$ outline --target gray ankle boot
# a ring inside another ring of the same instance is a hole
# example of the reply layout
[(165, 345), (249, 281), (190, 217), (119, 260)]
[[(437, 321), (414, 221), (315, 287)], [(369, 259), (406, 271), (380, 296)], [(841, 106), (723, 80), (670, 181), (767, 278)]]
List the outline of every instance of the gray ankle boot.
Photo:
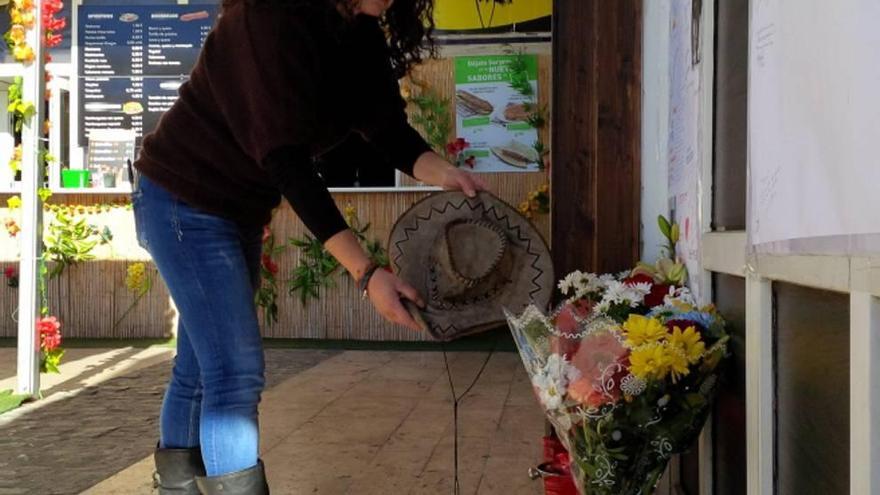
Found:
[(260, 459), (257, 465), (251, 468), (219, 476), (205, 477), (196, 477), (197, 485), (202, 494), (207, 495), (269, 495), (269, 489), (265, 475), (264, 466)]
[(191, 449), (167, 449), (157, 448), (154, 455), (156, 470), (154, 474), (154, 488), (157, 488), (160, 495), (200, 495), (199, 489), (196, 484), (196, 477), (205, 476), (205, 469), (199, 448)]

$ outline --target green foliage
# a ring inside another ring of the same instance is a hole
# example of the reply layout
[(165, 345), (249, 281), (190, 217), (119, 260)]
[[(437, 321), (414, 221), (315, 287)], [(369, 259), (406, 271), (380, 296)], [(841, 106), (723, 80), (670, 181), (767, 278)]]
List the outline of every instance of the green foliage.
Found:
[(4, 413), (17, 408), (26, 400), (30, 397), (28, 395), (18, 394), (14, 394), (12, 389), (8, 389), (6, 390), (0, 391), (0, 414)]
[(278, 293), (277, 266), (274, 261), (275, 257), (286, 249), (286, 245), (276, 246), (275, 234), (271, 232), (264, 238), (262, 252), (261, 269), (261, 285), (255, 295), (255, 305), (263, 309), (264, 319), (265, 323), (270, 326), (278, 321), (278, 306), (277, 301)]
[(425, 138), (438, 154), (445, 155), (445, 149), (453, 130), (452, 117), (450, 110), (450, 100), (441, 97), (431, 90), (427, 90), (424, 94), (412, 97), (410, 101), (416, 105), (416, 111), (412, 117), (412, 121), (423, 130)]
[(510, 84), (512, 88), (524, 96), (530, 96), (534, 95), (534, 90), (529, 79), (529, 69), (526, 55), (524, 51), (520, 50), (513, 52), (513, 59), (510, 66)]
[(347, 218), (346, 220), (352, 231), (366, 250), (371, 261), (381, 267), (387, 267), (391, 265), (385, 249), (381, 242), (377, 240), (370, 240), (365, 236), (371, 226), (370, 222), (362, 226), (359, 218), (355, 211), (351, 214), (346, 214)]
[(59, 367), (64, 354), (65, 350), (61, 348), (57, 348), (50, 351), (43, 351), (43, 355), (41, 361), (41, 373), (60, 373)]
[(547, 123), (548, 110), (547, 110), (546, 106), (539, 107), (533, 104), (528, 104), (526, 108), (530, 111), (527, 121), (534, 128), (539, 130), (545, 128)]
[(538, 164), (539, 170), (545, 170), (546, 166), (545, 158), (548, 151), (545, 146), (543, 142), (539, 139), (533, 144), (533, 148), (536, 152), (538, 157)]
[(45, 260), (54, 262), (54, 266), (50, 272), (50, 277), (55, 277), (61, 274), (66, 267), (94, 259), (93, 250), (102, 240), (101, 232), (94, 226), (87, 224), (84, 218), (77, 219), (60, 212), (55, 214), (55, 218), (48, 228), (48, 235), (44, 238), (45, 252)]
[(14, 128), (15, 132), (21, 132), (24, 122), (32, 117), (36, 112), (36, 108), (32, 102), (27, 102), (23, 100), (23, 78), (20, 76), (15, 76), (12, 83), (8, 88), (8, 103), (7, 111), (13, 116)]
[(290, 239), (289, 243), (301, 251), (300, 263), (294, 270), (291, 278), (288, 282), (288, 290), (291, 295), (298, 295), (302, 304), (306, 304), (309, 299), (320, 299), (320, 288), (331, 287), (335, 285), (332, 276), (339, 266), (339, 262), (327, 251), (319, 240), (308, 235), (302, 239)]
[(667, 250), (667, 254), (669, 258), (675, 258), (676, 246), (680, 238), (680, 226), (676, 223), (671, 223), (664, 215), (658, 215), (658, 226), (661, 233), (667, 241), (667, 245), (663, 247)]
[[(340, 266), (339, 262), (326, 250), (320, 241), (307, 235), (303, 239), (290, 238), (289, 244), (301, 250), (299, 265), (294, 269), (288, 283), (289, 294), (297, 294), (302, 304), (306, 304), (311, 299), (319, 299), (321, 288), (336, 286), (332, 277)], [(350, 205), (345, 208), (345, 219), (352, 232), (365, 249), (371, 261), (381, 267), (386, 267), (390, 265), (387, 253), (381, 242), (377, 240), (371, 240), (366, 236), (372, 224), (368, 223), (362, 225), (355, 208)]]

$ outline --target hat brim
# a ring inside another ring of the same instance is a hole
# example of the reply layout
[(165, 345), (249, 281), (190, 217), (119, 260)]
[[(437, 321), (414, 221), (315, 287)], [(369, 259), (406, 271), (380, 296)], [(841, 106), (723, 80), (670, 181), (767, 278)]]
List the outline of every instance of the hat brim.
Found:
[[(415, 204), (397, 220), (393, 228), (389, 240), (389, 256), (393, 270), (400, 278), (417, 289), (426, 301), (426, 307), (420, 310), (413, 305), (407, 307), (421, 325), (436, 339), (446, 341), (487, 330), (505, 324), (504, 309), (518, 314), (530, 304), (545, 308), (549, 305), (555, 283), (550, 251), (544, 239), (531, 223), (510, 205), (488, 193), (482, 191), (476, 198), (470, 198), (459, 192), (447, 192), (432, 195)], [(492, 297), (461, 303), (452, 304), (430, 298), (429, 266), (437, 235), (449, 222), (468, 219), (489, 221), (500, 227), (507, 237), (513, 253), (515, 269), (509, 275), (509, 280)]]

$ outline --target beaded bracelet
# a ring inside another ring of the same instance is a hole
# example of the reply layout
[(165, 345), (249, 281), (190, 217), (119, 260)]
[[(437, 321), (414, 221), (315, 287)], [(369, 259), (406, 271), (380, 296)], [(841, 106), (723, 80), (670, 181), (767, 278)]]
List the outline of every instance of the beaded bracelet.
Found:
[(377, 263), (371, 262), (361, 278), (358, 280), (357, 285), (358, 290), (361, 292), (363, 300), (368, 298), (368, 288), (369, 282), (372, 277), (375, 273), (380, 267)]

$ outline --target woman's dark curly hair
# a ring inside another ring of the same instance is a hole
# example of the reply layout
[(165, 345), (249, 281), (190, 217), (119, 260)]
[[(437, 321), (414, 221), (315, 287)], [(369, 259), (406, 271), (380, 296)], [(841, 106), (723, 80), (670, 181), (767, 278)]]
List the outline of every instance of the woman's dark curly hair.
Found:
[[(422, 62), (425, 57), (432, 57), (436, 55), (436, 51), (432, 36), (434, 28), (433, 11), (434, 0), (395, 0), (380, 21), (386, 33), (390, 50), (392, 66), (397, 77), (402, 77), (408, 73), (412, 67)], [(358, 0), (223, 0), (221, 6), (225, 9), (242, 2), (254, 4), (263, 2), (292, 3), (298, 2), (302, 3), (325, 4), (337, 9), (346, 17), (350, 18), (354, 16), (355, 6)]]

